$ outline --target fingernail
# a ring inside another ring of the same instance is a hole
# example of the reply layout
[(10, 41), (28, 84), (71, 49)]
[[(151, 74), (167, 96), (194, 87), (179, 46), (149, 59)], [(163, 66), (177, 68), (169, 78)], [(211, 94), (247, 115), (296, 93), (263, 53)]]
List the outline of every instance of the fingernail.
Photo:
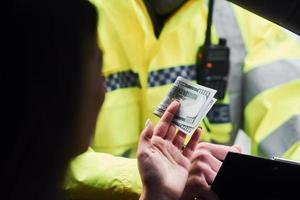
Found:
[(179, 103), (180, 105), (180, 100), (176, 99), (174, 101)]
[(179, 100), (175, 99), (172, 103), (178, 104), (175, 106), (179, 106), (177, 107), (179, 108), (181, 104)]
[(152, 121), (148, 118), (146, 122), (145, 123), (145, 127), (149, 127), (152, 126)]

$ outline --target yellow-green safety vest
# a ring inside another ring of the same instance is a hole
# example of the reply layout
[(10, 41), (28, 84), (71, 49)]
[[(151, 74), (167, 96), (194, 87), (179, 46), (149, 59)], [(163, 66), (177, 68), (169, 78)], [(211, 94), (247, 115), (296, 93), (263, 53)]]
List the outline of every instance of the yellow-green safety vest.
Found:
[[(99, 12), (99, 44), (103, 52), (103, 72), (106, 78), (107, 94), (98, 119), (95, 136), (90, 151), (76, 158), (71, 164), (66, 186), (69, 196), (73, 199), (96, 199), (100, 198), (111, 199), (136, 199), (141, 191), (141, 184), (135, 159), (126, 159), (121, 157), (134, 157), (140, 133), (144, 126), (145, 121), (149, 118), (156, 123), (159, 119), (152, 112), (168, 92), (177, 76), (182, 76), (191, 80), (196, 81), (196, 53), (204, 41), (206, 25), (207, 9), (205, 1), (199, 0), (189, 0), (167, 20), (158, 38), (155, 35), (150, 17), (142, 0), (92, 0)], [(203, 129), (202, 140), (223, 144), (232, 144), (238, 129), (243, 129), (251, 139), (251, 154), (262, 156), (281, 156), (292, 159), (300, 160), (300, 45), (283, 29), (261, 18), (225, 1), (220, 0), (215, 2), (215, 8), (213, 20), (213, 43), (217, 43), (220, 37), (226, 38), (231, 52), (231, 66), (227, 92), (223, 100), (217, 102), (208, 115), (209, 129), (202, 125)]]

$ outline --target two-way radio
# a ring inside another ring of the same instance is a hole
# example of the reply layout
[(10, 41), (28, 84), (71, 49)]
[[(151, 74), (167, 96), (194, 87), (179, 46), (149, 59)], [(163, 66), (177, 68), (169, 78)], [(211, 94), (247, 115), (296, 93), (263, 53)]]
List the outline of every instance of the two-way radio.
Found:
[(200, 84), (217, 90), (216, 97), (218, 100), (222, 100), (224, 98), (227, 86), (230, 64), (230, 60), (229, 58), (230, 54), (230, 50), (226, 43), (226, 39), (220, 38), (218, 44), (211, 44), (211, 28), (212, 24), (213, 8), (214, 0), (209, 0), (209, 8), (208, 12), (207, 25), (205, 37), (205, 42), (199, 49), (197, 56), (197, 82)]

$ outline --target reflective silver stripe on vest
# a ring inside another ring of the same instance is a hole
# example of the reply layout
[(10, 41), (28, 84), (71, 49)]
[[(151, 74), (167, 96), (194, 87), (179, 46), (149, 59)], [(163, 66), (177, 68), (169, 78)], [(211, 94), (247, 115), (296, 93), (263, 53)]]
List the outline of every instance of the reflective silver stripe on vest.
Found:
[(245, 76), (245, 106), (257, 95), (262, 92), (266, 90), (280, 85), (294, 80), (300, 79), (300, 60), (280, 60), (275, 62), (267, 64), (268, 65), (259, 66), (248, 72)]
[(290, 147), (298, 141), (300, 140), (300, 115), (296, 115), (290, 119), (277, 129), (262, 141), (259, 146), (259, 154), (263, 155), (264, 156), (282, 156), (282, 154), (286, 152)]
[(180, 76), (190, 80), (196, 80), (196, 66), (194, 65), (186, 65), (188, 66), (183, 66), (173, 67), (165, 69), (161, 69), (156, 71), (151, 71), (148, 76), (148, 87), (153, 87), (165, 85), (174, 83), (177, 77)]
[(230, 97), (230, 117), (232, 121), (233, 127), (233, 131), (231, 139), (234, 139), (236, 133), (241, 123), (242, 109), (242, 101), (241, 99), (242, 95), (241, 90), (242, 92), (243, 64), (246, 53), (246, 50), (240, 29), (233, 10), (230, 3), (224, 0), (216, 0), (215, 3), (214, 9), (213, 24), (215, 25), (217, 33), (219, 38), (222, 37), (227, 39), (227, 44), (230, 48), (230, 71), (228, 84), (227, 89), (229, 93)]
[(114, 73), (105, 78), (107, 92), (109, 92), (117, 89), (133, 87), (141, 87), (140, 84), (139, 79), (139, 75), (131, 70), (129, 70), (127, 71)]

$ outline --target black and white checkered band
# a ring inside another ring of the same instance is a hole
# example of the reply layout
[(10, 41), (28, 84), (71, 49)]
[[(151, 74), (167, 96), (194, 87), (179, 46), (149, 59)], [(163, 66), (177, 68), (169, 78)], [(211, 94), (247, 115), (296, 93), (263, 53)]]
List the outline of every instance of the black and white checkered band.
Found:
[(155, 71), (150, 72), (148, 78), (148, 87), (162, 86), (163, 85), (174, 83), (177, 77), (180, 76), (190, 80), (196, 80), (196, 65), (190, 65), (186, 66), (180, 66), (164, 69), (162, 69)]
[(230, 109), (229, 104), (224, 104), (216, 103), (211, 109), (207, 115), (208, 119), (211, 124), (215, 124), (230, 123), (231, 121), (230, 113)]
[(127, 71), (120, 72), (113, 74), (112, 74), (107, 77), (106, 78), (106, 88), (107, 92), (122, 88), (137, 87), (141, 87), (140, 84), (139, 79), (139, 75), (131, 70), (129, 70)]

